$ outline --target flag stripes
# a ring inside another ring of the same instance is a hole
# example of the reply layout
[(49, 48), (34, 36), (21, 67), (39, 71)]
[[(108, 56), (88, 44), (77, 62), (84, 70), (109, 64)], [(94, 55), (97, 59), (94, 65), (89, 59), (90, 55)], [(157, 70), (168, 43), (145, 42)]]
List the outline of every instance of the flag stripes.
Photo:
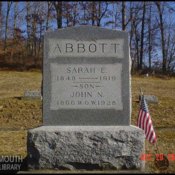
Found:
[(146, 138), (150, 143), (154, 144), (157, 140), (156, 135), (154, 130), (153, 125), (150, 114), (149, 115), (148, 107), (144, 98), (144, 96), (142, 96), (141, 99), (141, 104), (138, 117), (137, 124), (138, 127), (144, 130)]

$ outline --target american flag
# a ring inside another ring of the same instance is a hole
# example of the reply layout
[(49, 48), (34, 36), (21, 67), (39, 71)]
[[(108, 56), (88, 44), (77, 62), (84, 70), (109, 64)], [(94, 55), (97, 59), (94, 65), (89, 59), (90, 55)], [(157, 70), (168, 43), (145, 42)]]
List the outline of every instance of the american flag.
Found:
[(157, 141), (155, 132), (153, 126), (150, 114), (149, 113), (148, 107), (145, 99), (144, 98), (143, 94), (141, 97), (141, 103), (138, 117), (137, 124), (138, 127), (144, 130), (146, 138), (149, 142), (153, 144)]

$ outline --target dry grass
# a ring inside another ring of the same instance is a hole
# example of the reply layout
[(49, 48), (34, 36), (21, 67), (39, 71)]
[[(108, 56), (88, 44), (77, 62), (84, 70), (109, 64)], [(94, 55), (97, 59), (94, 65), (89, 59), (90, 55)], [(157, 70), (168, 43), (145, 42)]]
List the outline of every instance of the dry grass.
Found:
[[(168, 154), (174, 154), (175, 156), (175, 131), (175, 127), (174, 130), (156, 130), (156, 133), (158, 137), (158, 142), (159, 154), (164, 154), (168, 159)], [(151, 160), (152, 161), (146, 161), (146, 172), (151, 173), (161, 173), (161, 172), (161, 171), (156, 168), (154, 164), (154, 158), (153, 156)], [(175, 160), (170, 160), (169, 158), (169, 168), (167, 170), (163, 171), (162, 172), (162, 173), (174, 173), (175, 171)], [(154, 148), (151, 144), (146, 141), (146, 153), (148, 154), (152, 154), (152, 156), (156, 153), (155, 152)]]
[(21, 131), (0, 131), (0, 155), (20, 155), (24, 157), (26, 156), (26, 140), (27, 132), (23, 130), (19, 130)]
[(16, 98), (6, 98), (4, 99), (0, 99), (0, 106), (2, 106), (2, 108), (0, 111), (0, 118), (1, 128), (7, 128), (12, 129), (10, 128), (23, 129), (27, 129), (36, 127), (42, 124), (42, 107), (41, 100), (37, 99), (33, 100), (27, 100)]
[(23, 95), (25, 90), (33, 90), (40, 89), (41, 81), (41, 72), (25, 72), (7, 71), (0, 71), (0, 98), (12, 97), (16, 97), (21, 96)]
[(137, 101), (139, 97), (138, 97), (140, 93), (139, 90), (140, 86), (141, 87), (145, 95), (154, 95), (158, 97), (158, 104), (149, 104), (149, 110), (152, 117), (153, 123), (155, 127), (175, 127), (175, 122), (174, 118), (175, 114), (175, 78), (168, 79), (163, 79), (152, 77), (143, 78), (139, 77), (133, 77), (132, 80), (132, 124), (136, 125), (136, 120), (138, 115), (139, 107), (139, 105)]
[[(36, 127), (42, 124), (41, 101), (39, 100), (26, 100), (14, 97), (19, 97), (23, 96), (25, 90), (29, 89), (33, 90), (40, 89), (41, 81), (41, 72), (26, 72), (4, 71), (0, 71), (0, 130), (0, 155), (19, 155), (26, 156), (26, 133), (27, 129)], [(151, 77), (132, 77), (132, 115), (131, 122), (134, 126), (136, 122), (139, 109), (138, 99), (140, 86), (143, 90), (144, 94), (153, 95), (157, 96), (159, 100), (159, 104), (149, 104), (149, 108), (150, 112), (158, 139), (158, 142), (160, 153), (164, 153), (166, 155), (171, 153), (175, 154), (175, 119), (174, 121), (175, 113), (175, 78), (168, 79), (164, 79)], [(145, 171), (148, 173), (159, 173), (161, 172), (155, 168), (153, 160), (146, 162), (146, 167)], [(170, 165), (168, 169), (163, 173), (170, 173), (175, 172), (175, 161), (170, 161)], [(153, 146), (146, 141), (146, 153), (150, 153), (153, 154), (154, 152)], [(160, 129), (162, 128), (170, 128), (168, 129)]]

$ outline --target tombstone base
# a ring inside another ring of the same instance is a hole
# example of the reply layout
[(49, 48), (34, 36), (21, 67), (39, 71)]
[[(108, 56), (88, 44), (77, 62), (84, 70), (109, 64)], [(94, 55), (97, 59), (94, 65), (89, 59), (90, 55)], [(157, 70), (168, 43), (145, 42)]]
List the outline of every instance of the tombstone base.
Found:
[(71, 170), (75, 169), (98, 170), (103, 170), (110, 169), (114, 170), (129, 169), (144, 169), (145, 162), (139, 158), (143, 154), (145, 150), (144, 139), (144, 132), (140, 129), (134, 126), (42, 126), (37, 128), (29, 130), (28, 133), (27, 147), (28, 155), (28, 169), (67, 169)]

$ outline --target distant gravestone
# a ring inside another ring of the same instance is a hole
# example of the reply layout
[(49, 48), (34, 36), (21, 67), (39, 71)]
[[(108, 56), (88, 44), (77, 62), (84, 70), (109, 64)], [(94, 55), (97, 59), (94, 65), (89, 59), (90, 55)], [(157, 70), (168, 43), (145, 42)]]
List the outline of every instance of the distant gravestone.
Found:
[(145, 100), (149, 103), (156, 103), (157, 105), (158, 101), (158, 98), (156, 96), (152, 95), (144, 95)]
[(26, 90), (24, 93), (24, 94), (23, 98), (28, 99), (36, 99), (41, 98), (41, 92), (36, 90), (35, 91), (33, 90)]
[[(157, 96), (151, 95), (144, 95), (144, 99), (148, 102), (146, 103), (153, 103), (158, 104), (158, 100)], [(139, 101), (141, 98), (141, 96), (139, 96)]]
[(124, 32), (96, 27), (84, 26), (63, 29), (53, 32), (49, 32), (45, 34), (44, 45), (43, 80), (43, 122), (44, 126), (29, 130), (28, 135), (28, 146), (29, 168), (60, 169), (65, 165), (71, 167), (71, 169), (92, 169), (92, 167), (97, 167), (102, 168), (104, 163), (116, 169), (121, 169), (124, 167), (127, 169), (140, 169), (144, 167), (144, 162), (140, 161), (140, 156), (144, 151), (144, 134), (142, 130), (136, 127), (130, 125), (131, 108), (130, 65), (128, 38), (128, 34)]

